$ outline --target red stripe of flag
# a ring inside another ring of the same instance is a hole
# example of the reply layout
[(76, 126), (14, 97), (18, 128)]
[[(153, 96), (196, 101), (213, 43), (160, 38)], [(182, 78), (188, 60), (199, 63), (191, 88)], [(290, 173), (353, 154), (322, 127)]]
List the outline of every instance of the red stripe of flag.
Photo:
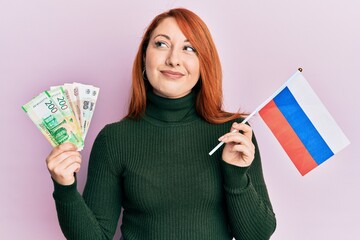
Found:
[(286, 119), (280, 111), (274, 101), (272, 100), (262, 108), (259, 112), (260, 115), (264, 121), (268, 126), (273, 133), (292, 161), (301, 174), (304, 175), (313, 169), (318, 166), (295, 132)]

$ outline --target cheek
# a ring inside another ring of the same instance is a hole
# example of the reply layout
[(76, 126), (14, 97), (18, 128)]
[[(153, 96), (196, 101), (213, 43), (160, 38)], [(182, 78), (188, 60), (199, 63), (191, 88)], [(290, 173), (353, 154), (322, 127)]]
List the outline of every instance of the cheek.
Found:
[(147, 71), (151, 69), (150, 68), (152, 64), (151, 55), (147, 54), (145, 58), (145, 66)]
[(194, 87), (199, 80), (200, 78), (200, 71), (199, 64), (195, 62), (194, 62), (191, 68), (190, 70), (189, 68), (190, 74), (190, 82), (191, 82), (190, 84)]
[(148, 46), (146, 53), (145, 59), (145, 63), (146, 69), (147, 71), (151, 69), (154, 64), (154, 60), (155, 60), (153, 51)]
[(161, 60), (161, 56), (155, 56), (155, 55), (150, 53), (150, 55), (147, 55), (145, 59), (145, 61), (146, 71), (150, 73), (155, 72), (157, 68), (160, 64)]
[(157, 65), (157, 60), (154, 56), (150, 54), (151, 55), (147, 55), (145, 59), (145, 64), (146, 76), (148, 81), (152, 87), (156, 87), (158, 84), (158, 74), (157, 69), (158, 63)]
[(146, 73), (148, 78), (150, 78), (154, 75), (156, 64), (152, 58), (148, 56), (147, 56), (145, 60), (145, 67)]
[(191, 74), (195, 77), (199, 78), (200, 76), (200, 65), (198, 60), (199, 59), (195, 60), (191, 63), (190, 67), (191, 65)]

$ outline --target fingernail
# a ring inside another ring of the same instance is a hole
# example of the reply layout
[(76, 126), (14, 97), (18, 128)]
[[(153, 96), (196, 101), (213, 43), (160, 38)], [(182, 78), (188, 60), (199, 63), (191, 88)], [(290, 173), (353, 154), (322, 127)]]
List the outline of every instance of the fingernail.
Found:
[(222, 137), (218, 138), (218, 141), (222, 141), (224, 138), (224, 136), (220, 136)]

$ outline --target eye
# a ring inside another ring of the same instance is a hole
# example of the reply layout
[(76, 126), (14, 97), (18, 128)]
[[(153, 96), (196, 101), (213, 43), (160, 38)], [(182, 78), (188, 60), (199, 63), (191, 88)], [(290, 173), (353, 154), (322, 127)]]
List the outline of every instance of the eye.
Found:
[(184, 49), (185, 51), (192, 52), (196, 53), (198, 51), (194, 50), (196, 49), (191, 46), (185, 46)]
[(160, 41), (156, 41), (155, 44), (156, 47), (158, 48), (162, 48), (167, 47), (167, 44), (164, 42)]

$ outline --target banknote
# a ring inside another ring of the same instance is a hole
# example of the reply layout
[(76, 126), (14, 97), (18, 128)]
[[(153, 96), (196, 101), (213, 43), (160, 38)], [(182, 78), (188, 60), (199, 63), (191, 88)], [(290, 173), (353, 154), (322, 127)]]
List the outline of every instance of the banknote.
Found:
[(84, 140), (83, 137), (81, 130), (80, 124), (73, 111), (67, 98), (65, 94), (65, 92), (62, 86), (58, 86), (60, 87), (53, 87), (49, 90), (44, 92), (47, 94), (47, 95), (52, 101), (56, 106), (66, 120), (67, 124), (72, 125), (70, 129), (74, 129), (74, 134)]
[(82, 129), (82, 114), (81, 114), (79, 102), (78, 97), (78, 92), (75, 88), (74, 84), (69, 83), (65, 83), (63, 86), (67, 98), (70, 104), (76, 118), (79, 124), (80, 129)]
[(70, 142), (77, 146), (78, 150), (80, 150), (84, 147), (84, 142), (81, 135), (77, 131), (75, 125), (68, 122), (69, 120), (66, 119), (51, 98), (44, 92), (43, 92), (31, 100), (26, 104), (22, 107), (23, 109), (34, 123), (40, 130), (45, 137), (49, 140), (52, 146), (56, 146), (65, 142)]
[(77, 96), (78, 104), (80, 108), (81, 118), (81, 124), (82, 132), (84, 136), (85, 137), (88, 131), (91, 121), (95, 108), (98, 95), (100, 89), (91, 85), (86, 85), (79, 83), (74, 83), (74, 91), (78, 94)]
[(54, 86), (35, 97), (26, 104), (21, 107), (23, 109), (45, 137), (49, 141), (52, 146), (56, 146), (65, 142), (70, 142), (77, 146), (78, 150), (82, 150), (84, 146), (85, 138), (89, 128), (94, 112), (99, 91), (99, 88), (94, 86), (78, 83), (65, 83), (64, 85), (58, 86)]
[[(31, 102), (28, 103), (21, 107), (26, 112), (29, 117), (37, 127), (40, 131), (45, 137), (52, 146), (54, 147), (58, 145), (57, 141), (55, 139), (47, 129), (44, 124), (37, 124), (41, 122), (41, 120), (32, 109), (31, 106)], [(45, 101), (46, 98), (42, 99)]]
[(91, 101), (89, 105), (89, 109), (90, 113), (89, 123), (86, 130), (87, 132), (90, 126), (91, 121), (94, 113), (97, 100), (100, 89), (98, 87), (92, 86), (91, 97)]

